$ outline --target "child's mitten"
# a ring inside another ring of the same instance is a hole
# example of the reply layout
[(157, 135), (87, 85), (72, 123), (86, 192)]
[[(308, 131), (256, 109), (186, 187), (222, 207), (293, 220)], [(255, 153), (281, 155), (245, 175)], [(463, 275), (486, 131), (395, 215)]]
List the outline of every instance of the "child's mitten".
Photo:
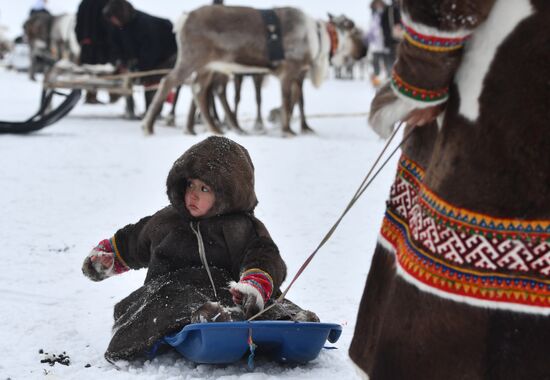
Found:
[(241, 306), (247, 319), (253, 316), (262, 310), (263, 310), (265, 304), (271, 297), (273, 286), (273, 282), (269, 274), (259, 269), (253, 269), (247, 270), (241, 274), (240, 281), (237, 283), (233, 281), (229, 284), (234, 303)]
[(100, 281), (104, 279), (127, 271), (129, 268), (117, 260), (110, 240), (109, 239), (105, 239), (98, 244), (88, 255), (85, 259), (82, 268), (82, 272), (89, 278), (94, 281)]

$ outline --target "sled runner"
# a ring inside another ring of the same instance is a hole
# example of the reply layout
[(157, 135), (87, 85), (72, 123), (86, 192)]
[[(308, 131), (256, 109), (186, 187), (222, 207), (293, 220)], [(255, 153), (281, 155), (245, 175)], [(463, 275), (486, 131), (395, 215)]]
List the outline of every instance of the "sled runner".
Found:
[(197, 363), (214, 364), (227, 364), (237, 362), (248, 353), (253, 354), (263, 355), (272, 360), (285, 363), (305, 363), (317, 358), (327, 339), (330, 343), (335, 343), (341, 335), (342, 328), (339, 324), (308, 322), (278, 321), (252, 321), (246, 322), (197, 323), (185, 326), (182, 330), (172, 335), (168, 335), (151, 350), (150, 357), (154, 357), (159, 347), (163, 344), (167, 344), (173, 347), (187, 359)]
[[(54, 123), (65, 116), (76, 106), (83, 90), (88, 91), (106, 90), (111, 94), (123, 96), (132, 96), (137, 79), (149, 76), (166, 74), (168, 70), (162, 69), (143, 72), (132, 72), (120, 74), (114, 74), (114, 67), (110, 65), (86, 65), (80, 66), (65, 60), (56, 62), (44, 78), (42, 96), (39, 110), (27, 120), (18, 122), (0, 121), (0, 134), (22, 134), (37, 131)], [(59, 96), (66, 98), (52, 110), (51, 109), (54, 104), (53, 99)]]
[[(18, 122), (4, 121), (0, 121), (0, 134), (22, 134), (37, 131), (54, 123), (65, 116), (72, 110), (79, 100), (81, 95), (81, 90), (77, 89), (74, 89), (68, 94), (52, 89), (45, 89), (42, 93), (40, 108), (34, 115), (25, 121)], [(60, 96), (65, 98), (62, 103), (52, 110), (48, 111), (52, 103), (54, 96)]]

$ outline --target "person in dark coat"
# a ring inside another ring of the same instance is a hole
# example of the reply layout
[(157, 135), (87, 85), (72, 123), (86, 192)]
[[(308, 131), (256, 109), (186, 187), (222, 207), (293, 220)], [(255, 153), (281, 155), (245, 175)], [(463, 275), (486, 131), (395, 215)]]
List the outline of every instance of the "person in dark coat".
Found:
[[(115, 63), (116, 59), (115, 50), (111, 42), (112, 36), (111, 27), (103, 17), (103, 9), (109, 0), (82, 0), (77, 11), (75, 30), (76, 36), (81, 49), (80, 52), (79, 63), (94, 65), (98, 64)], [(97, 95), (95, 91), (88, 91), (86, 94), (86, 103), (93, 104), (98, 104)]]
[(112, 52), (112, 48), (110, 44), (110, 26), (103, 17), (103, 9), (109, 0), (82, 0), (78, 8), (75, 30), (78, 41), (81, 47), (80, 60), (80, 64), (105, 64), (113, 61)]
[(390, 6), (386, 6), (381, 18), (381, 24), (384, 37), (384, 43), (389, 52), (389, 58), (390, 62), (394, 63), (396, 59), (397, 47), (403, 38), (403, 34), (404, 30), (401, 21), (401, 15), (398, 0), (393, 0)]
[[(134, 359), (150, 349), (162, 337), (192, 322), (242, 320), (260, 312), (273, 296), (280, 294), (279, 288), (286, 276), (286, 266), (266, 228), (253, 214), (257, 201), (254, 189), (254, 168), (246, 148), (224, 137), (211, 137), (193, 146), (175, 162), (167, 177), (167, 194), (171, 204), (153, 215), (144, 218), (119, 230), (109, 239), (103, 240), (84, 260), (83, 273), (92, 280), (99, 281), (132, 269), (148, 268), (144, 285), (115, 306), (115, 332), (106, 354), (107, 360)], [(263, 319), (287, 319), (319, 321), (315, 314), (301, 309), (286, 299), (278, 310), (271, 309), (263, 315)], [(234, 303), (238, 309), (226, 307)]]
[[(130, 69), (141, 71), (172, 68), (176, 62), (177, 46), (172, 24), (169, 20), (153, 16), (135, 9), (127, 0), (109, 0), (103, 11), (104, 16), (115, 28), (115, 41), (118, 51), (122, 54)], [(152, 76), (144, 79), (146, 109), (154, 96), (156, 90), (147, 90), (147, 88), (157, 86), (162, 76)]]

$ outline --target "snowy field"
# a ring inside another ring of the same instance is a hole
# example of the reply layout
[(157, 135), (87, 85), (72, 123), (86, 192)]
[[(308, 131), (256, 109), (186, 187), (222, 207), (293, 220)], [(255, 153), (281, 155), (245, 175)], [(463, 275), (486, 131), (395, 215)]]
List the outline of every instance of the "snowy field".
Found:
[[(348, 215), (332, 238), (320, 252), (289, 293), (289, 298), (303, 307), (315, 311), (323, 321), (343, 324), (343, 333), (334, 350), (323, 350), (318, 359), (302, 366), (284, 366), (259, 360), (253, 372), (248, 370), (245, 362), (227, 366), (196, 365), (173, 353), (145, 363), (122, 364), (118, 369), (104, 360), (103, 355), (110, 339), (113, 305), (142, 284), (146, 271), (134, 271), (95, 284), (81, 274), (82, 259), (98, 241), (112, 235), (117, 229), (167, 205), (165, 179), (173, 161), (191, 146), (207, 136), (205, 131), (196, 136), (183, 135), (182, 128), (189, 102), (189, 89), (184, 88), (178, 110), (178, 127), (170, 128), (158, 121), (155, 136), (142, 136), (139, 122), (122, 120), (123, 103), (101, 106), (79, 104), (65, 119), (43, 130), (26, 136), (0, 135), (0, 230), (2, 274), (0, 278), (0, 379), (345, 379), (355, 379), (356, 375), (347, 353), (354, 329), (357, 310), (396, 163), (395, 157)], [(289, 276), (283, 289), (346, 206), (383, 144), (367, 126), (366, 116), (322, 117), (318, 115), (341, 113), (366, 113), (374, 92), (368, 81), (328, 81), (319, 89), (313, 89), (308, 81), (305, 88), (306, 110), (317, 135), (282, 139), (271, 124), (267, 135), (226, 135), (248, 148), (256, 168), (256, 191), (260, 202), (255, 213), (268, 227), (289, 268)], [(28, 81), (27, 76), (0, 69), (0, 120), (23, 120), (33, 113), (38, 104), (40, 85)], [(240, 118), (245, 129), (251, 130), (254, 113), (252, 82), (245, 79)], [(264, 89), (264, 115), (280, 102), (278, 82), (270, 78)], [(40, 349), (50, 353), (66, 353), (70, 358), (70, 366), (41, 364)], [(291, 127), (298, 131), (298, 122)]]

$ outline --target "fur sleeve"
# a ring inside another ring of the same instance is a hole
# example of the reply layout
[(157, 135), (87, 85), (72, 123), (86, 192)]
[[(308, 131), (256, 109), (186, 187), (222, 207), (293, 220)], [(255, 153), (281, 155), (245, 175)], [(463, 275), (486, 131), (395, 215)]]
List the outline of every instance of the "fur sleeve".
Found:
[(115, 246), (115, 252), (118, 258), (119, 256), (127, 266), (132, 269), (137, 269), (147, 267), (151, 256), (150, 248), (150, 240), (146, 233), (143, 233), (146, 228), (147, 223), (151, 218), (150, 216), (140, 219), (136, 224), (130, 224), (117, 231), (114, 236)]
[(486, 19), (495, 0), (402, 0), (401, 18), (404, 30), (404, 38), (399, 46), (397, 59), (392, 72), (390, 83), (377, 94), (371, 107), (370, 122), (374, 129), (383, 137), (388, 137), (393, 128), (393, 124), (407, 115), (413, 109), (430, 107), (446, 102), (450, 85), (461, 60), (463, 47), (476, 27)]
[[(268, 274), (272, 280), (273, 284), (273, 293), (278, 292), (280, 286), (286, 277), (286, 266), (279, 252), (278, 248), (273, 241), (263, 223), (253, 216), (249, 216), (247, 224), (247, 232), (243, 235), (242, 230), (237, 235), (242, 235), (237, 237), (235, 232), (229, 232), (229, 230), (225, 230), (226, 240), (231, 251), (240, 250), (241, 252), (232, 254), (233, 257), (237, 257), (238, 261), (234, 263), (234, 277), (238, 281), (246, 271), (254, 269), (258, 269)], [(245, 241), (238, 242), (241, 238), (245, 238)]]

